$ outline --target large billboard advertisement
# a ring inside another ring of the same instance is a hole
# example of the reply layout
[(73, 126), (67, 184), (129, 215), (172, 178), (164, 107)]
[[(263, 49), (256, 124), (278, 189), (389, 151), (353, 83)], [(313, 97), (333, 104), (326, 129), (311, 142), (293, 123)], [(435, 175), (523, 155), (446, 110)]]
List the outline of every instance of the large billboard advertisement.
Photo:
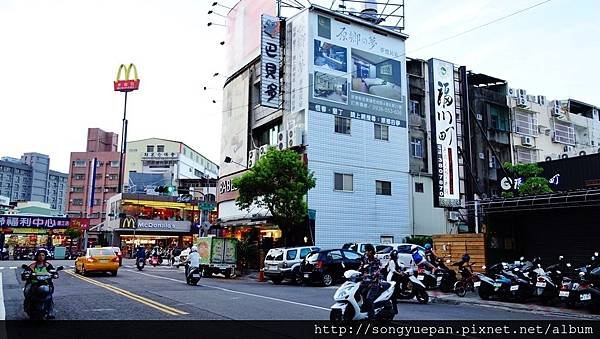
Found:
[[(249, 79), (248, 72), (245, 72), (231, 81), (224, 87), (223, 100), (221, 151), (221, 161), (219, 169), (219, 176), (221, 177), (244, 169), (247, 162), (248, 116), (249, 93), (248, 88)], [(224, 162), (225, 157), (229, 157), (233, 160), (230, 164)]]
[(391, 33), (375, 31), (368, 26), (336, 19), (323, 14), (311, 13), (310, 22), (312, 35), (308, 38), (310, 51), (309, 66), (309, 110), (395, 126), (406, 127), (405, 49), (403, 37), (395, 36)]
[(254, 59), (259, 56), (260, 52), (261, 14), (268, 14), (275, 15), (276, 11), (275, 0), (240, 0), (229, 12), (226, 19), (226, 25), (227, 35), (226, 40), (227, 54), (227, 76), (231, 75)]
[(433, 175), (434, 175), (434, 206), (439, 207), (452, 207), (460, 205), (459, 168), (458, 157), (458, 147), (456, 117), (454, 76), (454, 64), (436, 59), (429, 59), (429, 63), (431, 122)]

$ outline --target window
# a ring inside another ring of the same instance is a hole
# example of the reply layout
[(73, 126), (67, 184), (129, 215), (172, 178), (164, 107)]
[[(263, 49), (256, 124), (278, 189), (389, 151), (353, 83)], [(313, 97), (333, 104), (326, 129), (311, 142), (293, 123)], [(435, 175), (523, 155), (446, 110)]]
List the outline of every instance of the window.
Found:
[(165, 148), (165, 146), (163, 145), (159, 145), (155, 146), (157, 147), (157, 152), (161, 153), (164, 152)]
[(424, 139), (420, 138), (411, 137), (410, 150), (411, 156), (419, 158), (423, 158), (423, 140)]
[(424, 184), (422, 183), (415, 182), (415, 192), (420, 193), (424, 193)]
[(117, 180), (118, 178), (118, 174), (109, 174), (109, 180)]
[(554, 121), (554, 131), (555, 129), (554, 137), (554, 141), (562, 143), (574, 145), (575, 143), (575, 132), (572, 124), (558, 121)]
[(73, 203), (72, 201), (73, 206), (83, 206), (83, 199), (73, 199)]
[(77, 160), (73, 162), (74, 166), (75, 167), (86, 167), (87, 162), (84, 160)]
[(85, 175), (83, 174), (75, 174), (73, 178), (75, 180), (83, 180), (85, 179)]
[(286, 256), (286, 260), (293, 260), (295, 259), (297, 254), (297, 250), (288, 250)]
[(376, 195), (391, 195), (391, 182), (387, 181), (376, 181)]
[(78, 193), (82, 193), (84, 190), (82, 186), (73, 186), (72, 188), (72, 192)]
[(409, 105), (409, 113), (412, 114), (421, 115), (421, 113), (420, 102), (415, 100), (410, 100)]
[(359, 254), (354, 252), (346, 251), (344, 251), (344, 255), (347, 259), (352, 260), (358, 260), (362, 258), (363, 257)]
[(114, 161), (110, 161), (110, 167), (117, 168), (115, 167), (119, 167), (119, 161), (113, 160)]
[(342, 254), (340, 250), (336, 250), (334, 251), (330, 251), (327, 255), (327, 259), (330, 260), (342, 260), (343, 258)]
[(305, 249), (301, 249), (300, 254), (300, 259), (304, 259), (311, 251), (311, 249), (307, 248), (303, 248)]
[(490, 122), (491, 126), (490, 127), (497, 130), (504, 131), (508, 131), (508, 115), (505, 111), (498, 107), (494, 105), (489, 105), (490, 116), (491, 120)]
[(146, 153), (147, 151), (147, 153), (151, 153), (154, 152), (154, 145), (147, 145)]
[(353, 191), (353, 175), (351, 174), (345, 174), (335, 173), (334, 177), (335, 181), (334, 185), (334, 189), (338, 191)]
[(386, 125), (374, 124), (374, 135), (375, 139), (380, 140), (389, 140), (389, 126)]
[(15, 182), (18, 183), (20, 182), (20, 177), (16, 176), (15, 178)]
[(537, 120), (532, 113), (525, 112), (517, 110), (515, 112), (514, 132), (525, 135), (533, 136), (537, 135)]
[(537, 155), (536, 150), (522, 147), (516, 147), (517, 161), (517, 163), (525, 164), (529, 163), (533, 163), (537, 162)]
[(351, 119), (336, 116), (335, 119), (335, 132), (337, 133), (346, 134), (350, 134), (351, 126)]

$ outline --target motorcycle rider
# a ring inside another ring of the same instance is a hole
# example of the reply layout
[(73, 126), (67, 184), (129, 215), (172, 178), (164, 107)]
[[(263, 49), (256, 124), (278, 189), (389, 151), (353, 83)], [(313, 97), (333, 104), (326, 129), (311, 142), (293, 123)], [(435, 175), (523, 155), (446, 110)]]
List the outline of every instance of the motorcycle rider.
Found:
[[(397, 250), (393, 250), (390, 254), (390, 259), (387, 265), (387, 272), (388, 272), (386, 281), (390, 282), (392, 281), (396, 282), (396, 290), (400, 288), (401, 278), (404, 274), (402, 269), (403, 265), (398, 263), (398, 254)], [(394, 313), (396, 314), (398, 313), (397, 306), (397, 294), (395, 290), (391, 299), (393, 306)]]
[(427, 257), (425, 251), (421, 250), (420, 250), (419, 246), (415, 245), (414, 244), (411, 248), (411, 255), (415, 265), (418, 267), (418, 266), (422, 265), (429, 269), (434, 273), (436, 271), (436, 267), (430, 262), (427, 259)]
[(191, 250), (188, 256), (186, 261), (188, 265), (186, 265), (186, 270), (185, 275), (186, 273), (186, 280), (188, 275), (188, 274), (196, 269), (198, 269), (200, 265), (200, 258), (197, 247), (195, 245), (191, 247)]
[(145, 259), (146, 252), (144, 247), (140, 245), (139, 245), (136, 252), (135, 257), (136, 255), (136, 263), (140, 261), (140, 260), (144, 261)]
[[(42, 248), (37, 250), (34, 257), (35, 261), (29, 265), (31, 272), (35, 274), (32, 275), (31, 282), (27, 282), (24, 288), (24, 293), (25, 297), (24, 304), (27, 305), (29, 301), (29, 295), (31, 288), (31, 284), (37, 281), (36, 278), (35, 273), (49, 273), (49, 271), (54, 270), (53, 265), (47, 261), (48, 254), (46, 250)], [(47, 319), (53, 319), (55, 318), (53, 310), (53, 302), (52, 302), (49, 309)], [(52, 282), (50, 280), (49, 285), (53, 292), (54, 287)], [(56, 273), (53, 275), (53, 279), (58, 279), (58, 274)]]
[(364, 248), (365, 252), (360, 270), (362, 274), (363, 278), (360, 289), (361, 291), (361, 295), (365, 301), (364, 305), (367, 311), (369, 320), (374, 318), (374, 307), (373, 303), (378, 295), (381, 288), (380, 279), (381, 281), (381, 263), (379, 259), (375, 257), (375, 247), (371, 244), (365, 244)]
[(432, 246), (430, 243), (426, 243), (424, 246), (425, 252), (425, 257), (427, 260), (429, 262), (433, 264), (434, 263), (437, 261), (438, 257), (434, 251)]

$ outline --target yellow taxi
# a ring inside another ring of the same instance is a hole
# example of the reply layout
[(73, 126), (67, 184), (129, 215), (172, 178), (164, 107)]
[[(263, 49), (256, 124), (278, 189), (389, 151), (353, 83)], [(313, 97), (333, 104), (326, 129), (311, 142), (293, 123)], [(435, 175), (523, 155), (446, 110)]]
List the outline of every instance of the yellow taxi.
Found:
[(116, 277), (119, 266), (119, 259), (112, 247), (102, 247), (100, 248), (88, 248), (85, 255), (77, 258), (75, 262), (75, 272), (85, 276), (90, 272), (109, 272)]

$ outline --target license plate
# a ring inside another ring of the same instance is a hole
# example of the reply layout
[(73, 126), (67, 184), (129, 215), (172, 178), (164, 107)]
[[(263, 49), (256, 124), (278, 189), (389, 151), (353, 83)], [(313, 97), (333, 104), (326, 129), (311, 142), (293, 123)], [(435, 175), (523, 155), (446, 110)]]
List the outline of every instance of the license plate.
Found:
[(560, 291), (559, 293), (559, 297), (569, 297), (570, 293), (569, 291)]
[(309, 278), (310, 274), (306, 273), (304, 274), (304, 278)]
[(583, 301), (591, 300), (591, 294), (587, 293), (585, 294), (581, 294), (580, 296), (580, 300)]
[(424, 276), (423, 275), (419, 275), (417, 278), (419, 279), (417, 280), (423, 281), (424, 280)]
[(192, 274), (192, 277), (197, 278), (201, 277), (200, 276), (200, 274)]
[(269, 268), (269, 270), (276, 271), (277, 269), (277, 265), (270, 265)]
[(536, 284), (536, 288), (537, 287), (545, 288), (546, 286), (546, 282), (537, 282)]
[(98, 261), (101, 263), (107, 263), (110, 261), (106, 259), (103, 259)]
[(442, 277), (437, 277), (437, 281), (438, 283), (442, 281)]
[(500, 283), (494, 283), (494, 287), (497, 288), (499, 288), (503, 285)]
[(479, 281), (478, 281), (474, 283), (474, 287), (480, 287), (481, 286), (481, 282)]
[(514, 285), (510, 287), (510, 291), (516, 291), (520, 288), (519, 287), (518, 285)]

